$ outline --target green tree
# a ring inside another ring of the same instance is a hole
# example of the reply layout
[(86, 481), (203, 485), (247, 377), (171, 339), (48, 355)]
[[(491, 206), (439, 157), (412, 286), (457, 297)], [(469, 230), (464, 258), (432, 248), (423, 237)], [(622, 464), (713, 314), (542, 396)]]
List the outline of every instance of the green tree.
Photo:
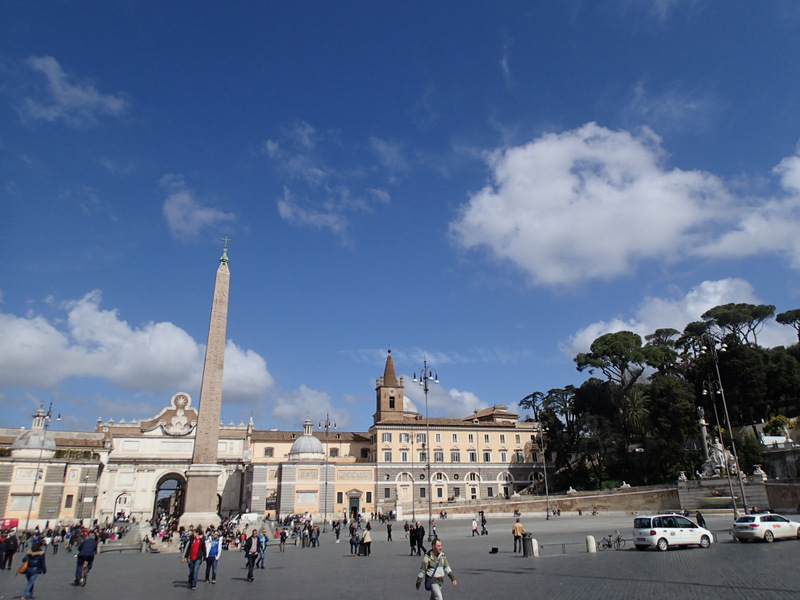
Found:
[(790, 351), (782, 347), (777, 347), (766, 350), (766, 382), (767, 386), (766, 397), (768, 401), (767, 405), (770, 412), (775, 411), (785, 413), (797, 405), (798, 397), (800, 393), (800, 363)]
[(642, 339), (638, 334), (628, 331), (621, 331), (602, 335), (592, 342), (589, 353), (579, 353), (574, 360), (579, 371), (588, 370), (591, 374), (598, 368), (608, 379), (619, 387), (622, 397), (633, 386), (642, 374), (648, 364), (648, 352), (642, 347)]
[(653, 333), (644, 337), (647, 342), (646, 346), (650, 348), (648, 360), (659, 372), (668, 373), (675, 373), (677, 366), (676, 364), (679, 356), (677, 341), (680, 336), (680, 332), (671, 328), (662, 328), (657, 330)]
[(787, 435), (787, 432), (796, 426), (796, 421), (789, 418), (784, 415), (774, 415), (765, 422), (763, 429), (764, 435), (773, 436), (782, 436)]
[(798, 343), (800, 343), (800, 309), (794, 309), (778, 314), (775, 318), (778, 323), (791, 326), (797, 331)]
[(734, 436), (740, 467), (745, 474), (752, 474), (756, 465), (763, 465), (763, 459), (760, 443), (753, 435), (745, 434)]
[(672, 375), (656, 374), (651, 380), (649, 391), (650, 401), (649, 405), (650, 427), (648, 440), (646, 445), (647, 469), (653, 481), (674, 481), (682, 471), (692, 473), (701, 465), (703, 454), (701, 449), (689, 449), (689, 439), (700, 437), (696, 403), (696, 394), (692, 384), (681, 377)]
[(775, 305), (756, 305), (744, 303), (730, 303), (712, 308), (701, 316), (705, 321), (713, 322), (718, 328), (735, 336), (740, 342), (751, 345), (757, 345), (757, 334), (763, 326), (764, 321), (772, 317), (775, 311)]

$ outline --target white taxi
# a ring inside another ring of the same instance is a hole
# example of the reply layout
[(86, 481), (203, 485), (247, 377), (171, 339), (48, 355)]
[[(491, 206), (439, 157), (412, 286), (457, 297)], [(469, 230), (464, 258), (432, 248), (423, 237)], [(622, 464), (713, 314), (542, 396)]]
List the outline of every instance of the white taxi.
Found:
[(713, 532), (699, 526), (691, 520), (678, 514), (660, 514), (662, 515), (641, 516), (634, 518), (633, 541), (637, 550), (644, 550), (653, 546), (661, 551), (665, 551), (671, 547), (695, 545), (704, 548), (708, 548), (714, 540)]
[(800, 523), (792, 521), (780, 515), (769, 513), (759, 513), (746, 515), (738, 518), (733, 525), (732, 532), (734, 539), (738, 541), (761, 540), (768, 542), (781, 538), (800, 538)]

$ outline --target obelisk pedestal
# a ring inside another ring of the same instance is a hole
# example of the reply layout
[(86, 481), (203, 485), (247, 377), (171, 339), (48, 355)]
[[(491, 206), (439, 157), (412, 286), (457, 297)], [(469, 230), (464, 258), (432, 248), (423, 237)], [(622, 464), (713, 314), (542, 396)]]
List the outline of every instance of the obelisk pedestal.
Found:
[(219, 525), (221, 519), (218, 512), (219, 476), (223, 469), (217, 464), (219, 429), (221, 410), (222, 386), (230, 272), (228, 268), (227, 245), (228, 239), (226, 235), (225, 245), (216, 277), (198, 411), (198, 416), (192, 462), (186, 473), (187, 479), (184, 512), (180, 519), (180, 524), (187, 527), (191, 524), (198, 526)]

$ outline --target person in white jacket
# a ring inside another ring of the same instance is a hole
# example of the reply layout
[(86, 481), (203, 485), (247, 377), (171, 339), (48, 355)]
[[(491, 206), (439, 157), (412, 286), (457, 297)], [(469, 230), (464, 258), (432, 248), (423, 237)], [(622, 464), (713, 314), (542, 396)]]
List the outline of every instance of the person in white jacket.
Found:
[(207, 536), (205, 540), (206, 552), (206, 567), (205, 582), (216, 583), (217, 565), (219, 559), (222, 551), (222, 541), (218, 530), (214, 530), (211, 535)]

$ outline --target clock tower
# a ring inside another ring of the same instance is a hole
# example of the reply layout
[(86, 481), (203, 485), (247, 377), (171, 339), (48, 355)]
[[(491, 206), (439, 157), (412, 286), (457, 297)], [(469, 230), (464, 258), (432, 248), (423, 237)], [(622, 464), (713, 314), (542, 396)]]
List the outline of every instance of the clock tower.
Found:
[(403, 378), (398, 379), (395, 372), (391, 351), (389, 348), (383, 376), (379, 377), (376, 382), (376, 402), (377, 410), (374, 416), (374, 424), (385, 420), (402, 419), (404, 414)]

